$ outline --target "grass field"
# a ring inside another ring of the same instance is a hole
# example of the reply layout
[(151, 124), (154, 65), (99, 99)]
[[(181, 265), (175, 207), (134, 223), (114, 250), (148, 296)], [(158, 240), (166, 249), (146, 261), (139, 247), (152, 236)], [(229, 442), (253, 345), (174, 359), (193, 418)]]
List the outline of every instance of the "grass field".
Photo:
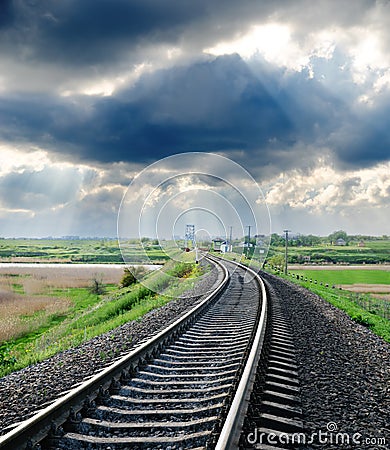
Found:
[[(34, 363), (112, 329), (132, 320), (136, 320), (147, 312), (166, 303), (186, 290), (191, 289), (196, 278), (203, 274), (199, 265), (171, 262), (165, 269), (166, 274), (176, 276), (173, 281), (162, 277), (160, 271), (149, 272), (150, 289), (138, 283), (122, 289), (117, 285), (123, 274), (123, 267), (106, 267), (98, 266), (92, 270), (87, 268), (83, 273), (82, 267), (69, 265), (61, 276), (54, 268), (49, 274), (42, 267), (31, 273), (26, 269), (19, 274), (15, 267), (11, 273), (0, 274), (0, 361), (0, 376)], [(107, 292), (104, 296), (90, 292), (91, 277), (99, 277)], [(152, 286), (156, 286), (156, 291), (163, 291), (164, 295), (155, 294)]]
[(386, 319), (390, 319), (390, 266), (382, 266), (380, 270), (376, 270), (372, 267), (369, 269), (355, 267), (351, 270), (344, 266), (336, 269), (332, 268), (325, 269), (317, 268), (314, 270), (292, 270), (288, 272), (296, 277), (316, 284), (332, 286), (348, 291), (349, 298), (358, 305), (369, 311), (375, 311), (375, 313)]
[(342, 285), (365, 284), (371, 284), (390, 285), (390, 266), (388, 266), (388, 270), (365, 270), (364, 268), (357, 270), (350, 270), (346, 267), (342, 270), (333, 270), (332, 268), (315, 270), (298, 269), (290, 270), (290, 272), (298, 275), (332, 285)]
[[(39, 262), (43, 261), (50, 262), (95, 263), (122, 263), (123, 261), (117, 239), (27, 239), (0, 239), (0, 262)], [(151, 263), (160, 264), (167, 260), (167, 257), (160, 247), (152, 242), (148, 242), (144, 243), (145, 253), (136, 241), (127, 249), (127, 256), (128, 260), (135, 263), (140, 262), (142, 257), (146, 254)]]

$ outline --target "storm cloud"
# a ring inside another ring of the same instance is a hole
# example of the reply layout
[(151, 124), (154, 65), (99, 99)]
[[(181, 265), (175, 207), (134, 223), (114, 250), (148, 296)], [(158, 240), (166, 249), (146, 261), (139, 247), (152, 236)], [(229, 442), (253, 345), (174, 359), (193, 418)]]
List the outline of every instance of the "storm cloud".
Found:
[[(0, 206), (8, 210), (29, 208), (36, 212), (74, 201), (78, 204), (74, 217), (86, 217), (79, 211), (96, 208), (104, 192), (117, 202), (123, 185), (134, 176), (134, 170), (167, 156), (183, 152), (216, 152), (232, 158), (250, 170), (260, 183), (271, 186), (281, 174), (310, 177), (321, 167), (330, 166), (351, 181), (360, 170), (371, 170), (389, 163), (390, 129), (387, 124), (390, 111), (390, 7), (389, 2), (369, 0), (346, 1), (241, 1), (131, 0), (39, 1), (15, 0), (2, 2), (0, 9), (0, 144), (9, 149), (22, 149), (27, 159), (24, 168), (0, 174), (0, 187), (10, 195), (0, 197)], [(38, 150), (45, 153), (48, 161), (74, 165), (68, 178), (51, 176), (49, 169), (37, 168), (27, 158)], [(355, 188), (345, 195), (345, 185), (338, 183), (333, 193), (353, 205)], [(76, 173), (78, 165), (98, 174), (95, 185)], [(307, 203), (284, 198), (290, 205)]]
[(43, 146), (52, 146), (53, 150), (74, 155), (82, 160), (105, 162), (147, 162), (179, 152), (196, 151), (230, 152), (238, 150), (255, 151), (265, 164), (276, 164), (274, 157), (282, 164), (278, 150), (288, 151), (295, 148), (298, 141), (306, 145), (312, 143), (315, 157), (314, 145), (329, 146), (343, 163), (357, 165), (361, 162), (370, 165), (387, 159), (390, 136), (386, 121), (390, 108), (390, 103), (382, 102), (378, 108), (372, 108), (357, 115), (316, 81), (301, 74), (287, 74), (280, 70), (272, 70), (266, 62), (257, 74), (237, 55), (219, 57), (184, 67), (163, 70), (143, 77), (131, 88), (123, 90), (110, 97), (90, 97), (74, 99), (28, 95), (3, 99), (0, 105), (1, 130), (4, 137), (16, 141), (28, 140)]

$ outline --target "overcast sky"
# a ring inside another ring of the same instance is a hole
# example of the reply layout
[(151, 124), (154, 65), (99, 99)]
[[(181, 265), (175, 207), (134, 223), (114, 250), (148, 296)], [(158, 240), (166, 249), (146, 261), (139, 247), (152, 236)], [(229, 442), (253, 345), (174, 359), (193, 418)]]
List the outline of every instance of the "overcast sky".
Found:
[(389, 234), (390, 152), (390, 2), (386, 0), (278, 0), (81, 0), (3, 0), (0, 6), (0, 236), (58, 236), (70, 234), (85, 236), (115, 236), (118, 209), (126, 188), (138, 172), (159, 159), (182, 152), (215, 152), (234, 160), (248, 170), (263, 190), (270, 211), (273, 231), (280, 234), (285, 227), (297, 233), (325, 235), (342, 228), (351, 234)]

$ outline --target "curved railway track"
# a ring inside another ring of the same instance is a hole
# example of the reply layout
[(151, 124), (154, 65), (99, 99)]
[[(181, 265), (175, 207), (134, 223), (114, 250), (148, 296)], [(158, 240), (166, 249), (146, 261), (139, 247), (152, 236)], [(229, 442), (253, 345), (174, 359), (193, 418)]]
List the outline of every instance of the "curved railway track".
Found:
[(203, 448), (237, 448), (256, 372), (265, 333), (267, 303), (264, 284), (258, 275), (252, 271), (249, 278), (247, 269), (234, 262), (220, 262), (214, 259), (223, 273), (222, 281), (216, 290), (192, 310), (159, 334), (61, 398), (4, 436), (0, 437), (0, 449), (80, 449)]

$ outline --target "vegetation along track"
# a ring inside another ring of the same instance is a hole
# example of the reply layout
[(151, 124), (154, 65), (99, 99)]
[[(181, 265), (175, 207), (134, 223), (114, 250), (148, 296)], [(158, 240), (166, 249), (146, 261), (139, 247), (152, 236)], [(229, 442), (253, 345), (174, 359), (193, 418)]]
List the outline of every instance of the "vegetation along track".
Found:
[(252, 273), (249, 278), (246, 269), (232, 262), (217, 263), (225, 273), (222, 284), (200, 304), (162, 332), (84, 383), (0, 438), (0, 449), (67, 449), (168, 448), (233, 448), (237, 447), (264, 336), (267, 310), (264, 285), (258, 276)]

